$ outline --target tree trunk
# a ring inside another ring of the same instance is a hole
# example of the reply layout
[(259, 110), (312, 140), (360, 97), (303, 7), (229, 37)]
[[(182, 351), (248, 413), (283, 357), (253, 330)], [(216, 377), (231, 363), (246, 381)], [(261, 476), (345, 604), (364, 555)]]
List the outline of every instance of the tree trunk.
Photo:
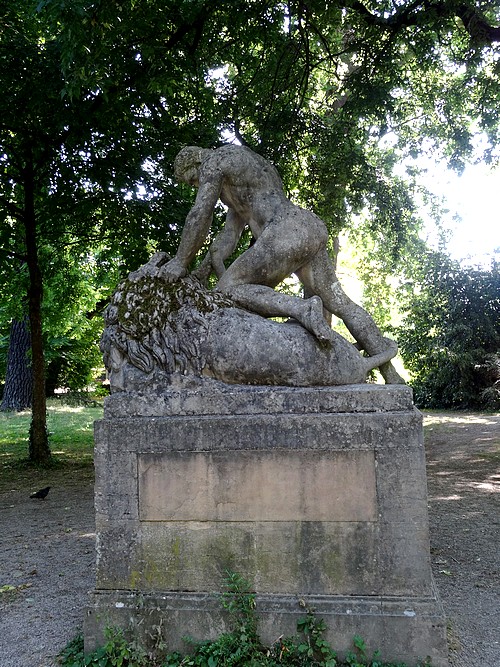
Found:
[(46, 422), (45, 365), (42, 332), (42, 318), (41, 309), (43, 294), (43, 285), (38, 256), (35, 206), (35, 178), (32, 158), (28, 155), (24, 176), (24, 220), (27, 262), (29, 273), (29, 280), (28, 297), (32, 355), (33, 389), (32, 418), (29, 437), (29, 459), (33, 462), (40, 464), (47, 464), (51, 459)]
[(10, 331), (5, 385), (3, 397), (0, 408), (3, 412), (9, 410), (20, 411), (32, 407), (33, 377), (31, 362), (28, 355), (31, 347), (31, 342), (27, 317), (20, 321), (12, 320)]

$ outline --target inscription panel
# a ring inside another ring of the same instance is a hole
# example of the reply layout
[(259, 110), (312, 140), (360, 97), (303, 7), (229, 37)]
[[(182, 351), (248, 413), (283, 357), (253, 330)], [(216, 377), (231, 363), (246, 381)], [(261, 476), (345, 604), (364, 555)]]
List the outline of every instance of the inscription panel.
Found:
[(138, 455), (139, 489), (139, 516), (141, 521), (247, 521), (252, 522), (275, 521), (354, 522), (376, 521), (378, 517), (374, 453), (370, 451), (344, 452), (296, 452), (275, 450), (271, 452), (255, 450), (251, 451), (195, 452), (172, 452)]

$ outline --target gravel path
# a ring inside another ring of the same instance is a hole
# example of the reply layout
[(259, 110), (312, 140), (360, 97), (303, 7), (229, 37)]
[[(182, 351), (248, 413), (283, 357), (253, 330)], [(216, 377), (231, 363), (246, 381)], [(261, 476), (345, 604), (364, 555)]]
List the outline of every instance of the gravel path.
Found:
[(47, 667), (58, 664), (53, 658), (81, 628), (86, 597), (94, 582), (95, 536), (93, 501), (93, 482), (88, 480), (82, 485), (74, 481), (62, 486), (54, 485), (45, 501), (31, 500), (29, 496), (30, 487), (13, 491), (0, 495), (0, 588), (6, 585), (15, 587), (14, 591), (2, 593), (0, 597), (0, 667)]
[(449, 632), (450, 664), (454, 667), (500, 667), (500, 416), (472, 415), (434, 415), (426, 415), (427, 432), (426, 437), (431, 545), (433, 569), (448, 620)]
[[(428, 462), (431, 536), (431, 550), (434, 572), (449, 621), (450, 667), (500, 667), (500, 416), (473, 416), (427, 415), (428, 432), (426, 438)], [(86, 595), (93, 585), (94, 548), (95, 544), (92, 481), (88, 475), (71, 479), (48, 475), (39, 487), (50, 483), (53, 487), (45, 501), (30, 500), (28, 496), (32, 488), (28, 481), (0, 495), (0, 590), (9, 589), (0, 594), (0, 667), (52, 667), (57, 664), (55, 656), (81, 628)]]

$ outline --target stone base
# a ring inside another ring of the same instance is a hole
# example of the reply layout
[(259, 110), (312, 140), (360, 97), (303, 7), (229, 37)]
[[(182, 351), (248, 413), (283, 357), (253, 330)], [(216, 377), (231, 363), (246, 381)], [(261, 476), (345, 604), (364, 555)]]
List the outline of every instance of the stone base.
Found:
[[(271, 646), (281, 637), (297, 636), (297, 622), (306, 615), (305, 607), (316, 610), (314, 615), (325, 620), (327, 627), (324, 637), (341, 658), (353, 647), (352, 638), (359, 634), (371, 651), (378, 647), (383, 658), (396, 662), (405, 661), (409, 667), (422, 658), (431, 657), (433, 667), (448, 666), (444, 651), (446, 644), (446, 626), (442, 608), (435, 597), (430, 599), (369, 597), (315, 596), (257, 595), (256, 610), (259, 620), (258, 633), (265, 646)], [(160, 629), (161, 639), (167, 642), (170, 650), (188, 651), (192, 648), (186, 641), (187, 637), (197, 640), (215, 638), (231, 629), (230, 621), (223, 611), (217, 595), (206, 593), (179, 593), (147, 594), (119, 591), (96, 591), (87, 612), (85, 624), (85, 638), (89, 645), (94, 646), (104, 643), (103, 628), (111, 626), (133, 629), (135, 637), (144, 645), (151, 644)]]
[(421, 414), (414, 409), (409, 387), (364, 385), (334, 388), (231, 387), (217, 383), (196, 389), (170, 390), (158, 395), (116, 394), (107, 399), (104, 419), (96, 424), (96, 521), (98, 537), (97, 581), (85, 624), (86, 649), (100, 643), (105, 625), (129, 627), (147, 641), (159, 626), (170, 649), (186, 649), (181, 638), (187, 635), (199, 640), (214, 638), (228, 627), (217, 593), (222, 590), (227, 569), (244, 576), (256, 592), (260, 635), (266, 644), (296, 632), (296, 623), (310, 606), (328, 623), (327, 638), (340, 655), (351, 648), (354, 634), (362, 635), (370, 651), (381, 650), (384, 660), (405, 661), (410, 665), (430, 655), (435, 667), (447, 666), (445, 619), (432, 580), (429, 551), (425, 465)]

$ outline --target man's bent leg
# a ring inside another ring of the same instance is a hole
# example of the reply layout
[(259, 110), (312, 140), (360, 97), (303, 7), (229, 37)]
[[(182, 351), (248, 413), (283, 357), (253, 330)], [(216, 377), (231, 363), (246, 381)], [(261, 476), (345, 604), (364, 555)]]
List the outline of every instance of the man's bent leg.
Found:
[(265, 317), (290, 317), (296, 320), (322, 343), (328, 343), (332, 340), (333, 334), (323, 315), (323, 304), (319, 296), (314, 296), (306, 300), (301, 298), (276, 292), (273, 288), (261, 285), (246, 285), (224, 286), (217, 285), (217, 289), (229, 295), (234, 300), (236, 304), (245, 309), (259, 314)]
[[(387, 343), (378, 327), (369, 313), (349, 298), (338, 281), (333, 265), (325, 249), (319, 253), (308, 265), (297, 271), (297, 275), (309, 291), (320, 296), (326, 308), (341, 319), (360, 346), (371, 356), (379, 353), (386, 349)], [(387, 384), (404, 384), (404, 380), (399, 375), (392, 364), (388, 362), (379, 368)]]

